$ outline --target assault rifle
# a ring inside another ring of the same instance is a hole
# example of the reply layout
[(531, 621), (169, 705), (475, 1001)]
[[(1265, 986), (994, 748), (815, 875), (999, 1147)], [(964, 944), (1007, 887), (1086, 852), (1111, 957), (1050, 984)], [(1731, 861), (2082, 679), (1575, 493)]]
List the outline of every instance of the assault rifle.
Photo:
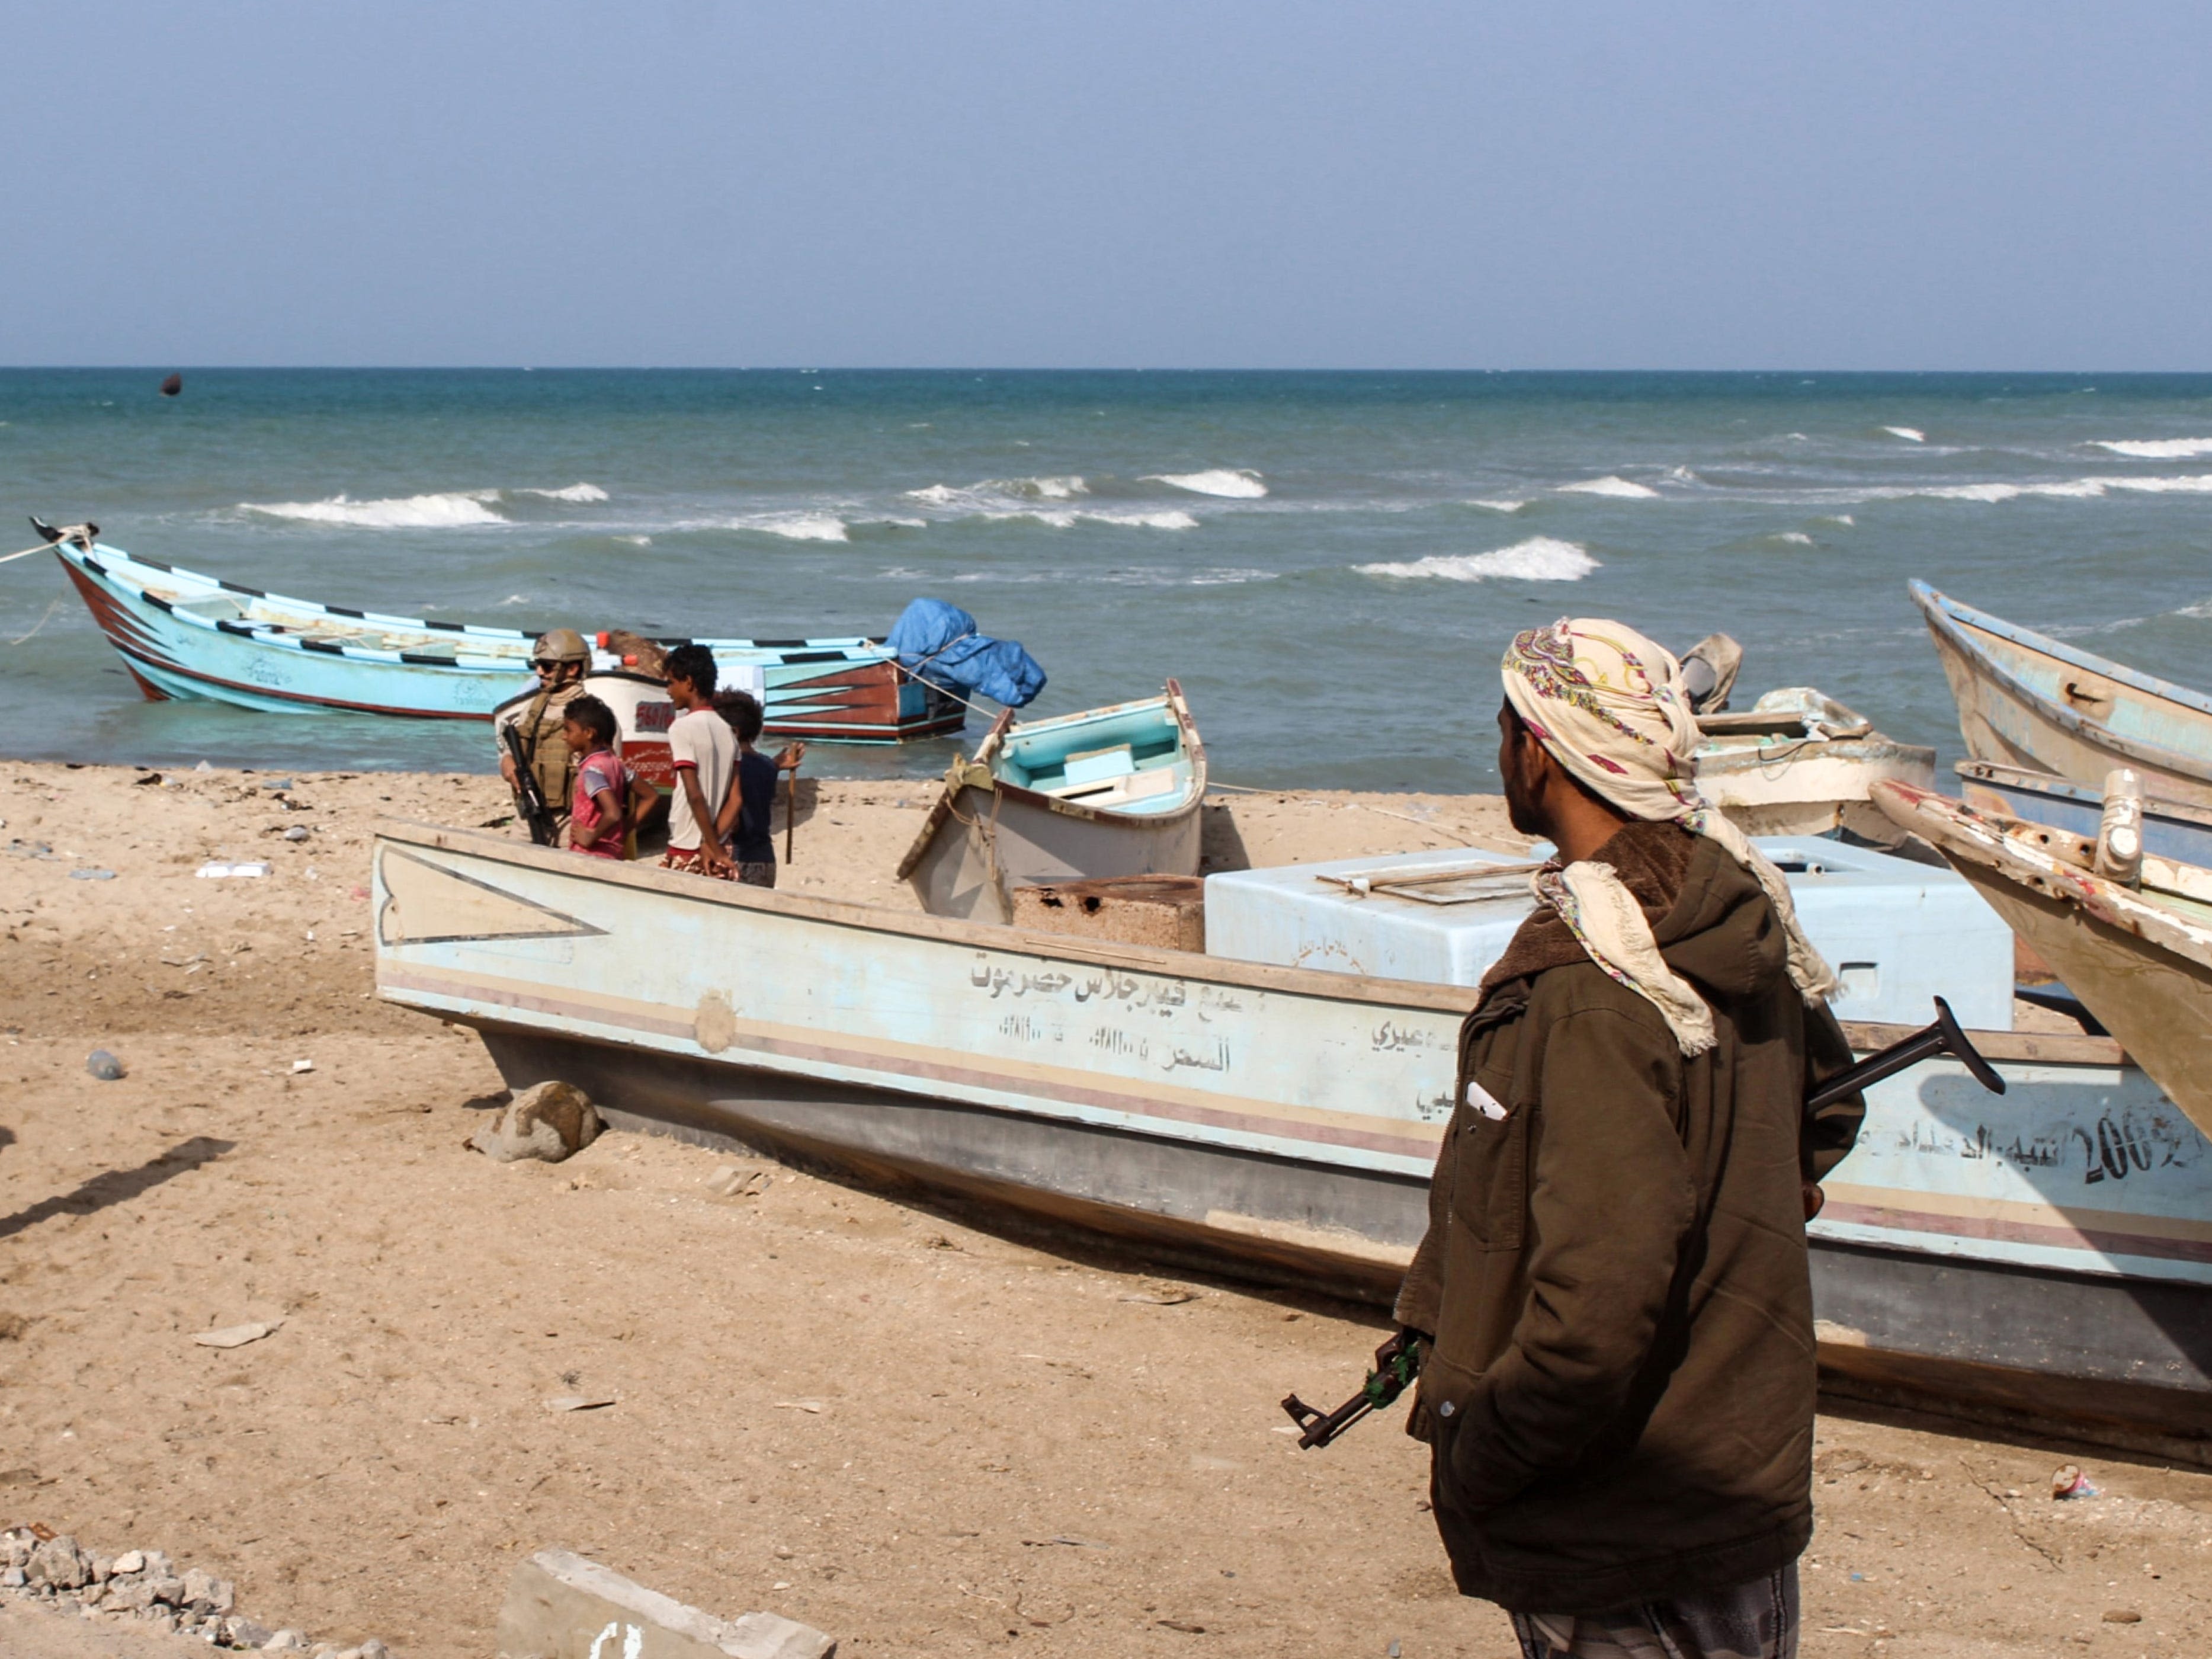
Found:
[(550, 846), (557, 842), (558, 824), (546, 801), (524, 748), (519, 722), (510, 721), (501, 726), (502, 739), (515, 767), (515, 793), (520, 811), (535, 845)]
[(1303, 1449), (1325, 1446), (1363, 1417), (1392, 1405), (1419, 1375), (1424, 1341), (1419, 1333), (1402, 1329), (1376, 1351), (1376, 1369), (1369, 1372), (1360, 1391), (1333, 1411), (1324, 1413), (1292, 1394), (1284, 1399), (1281, 1406), (1302, 1431), (1298, 1443)]

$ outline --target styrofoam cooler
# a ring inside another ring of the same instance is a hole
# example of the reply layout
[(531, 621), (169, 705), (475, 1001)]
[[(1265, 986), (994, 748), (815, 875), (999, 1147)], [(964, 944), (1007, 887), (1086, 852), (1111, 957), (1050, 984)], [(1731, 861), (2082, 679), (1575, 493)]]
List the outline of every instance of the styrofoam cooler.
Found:
[[(1209, 955), (1386, 978), (1475, 985), (1534, 904), (1525, 874), (1487, 874), (1486, 869), (1526, 860), (1477, 848), (1446, 850), (1214, 874), (1206, 879), (1206, 933)], [(1786, 874), (1804, 931), (1839, 975), (1844, 989), (1832, 1006), (1842, 1019), (1926, 1024), (1940, 994), (1968, 1028), (2011, 1029), (2014, 947), (2011, 930), (1966, 881), (1954, 872), (1817, 837), (1767, 837), (1755, 842)], [(1419, 885), (1385, 885), (1421, 877)]]

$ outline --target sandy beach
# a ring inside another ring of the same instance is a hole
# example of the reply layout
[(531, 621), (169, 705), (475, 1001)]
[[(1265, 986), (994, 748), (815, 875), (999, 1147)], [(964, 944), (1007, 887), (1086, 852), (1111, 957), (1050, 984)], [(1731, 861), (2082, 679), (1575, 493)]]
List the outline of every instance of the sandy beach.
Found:
[[(472, 1035), (380, 1004), (372, 994), (366, 850), (379, 815), (480, 826), (507, 817), (505, 793), (484, 775), (185, 773), (1, 763), (0, 813), (0, 1523), (38, 1522), (104, 1551), (155, 1547), (233, 1579), (255, 1619), (342, 1644), (380, 1636), (404, 1659), (483, 1659), (507, 1574), (531, 1550), (560, 1544), (719, 1613), (767, 1607), (836, 1634), (842, 1655), (1507, 1655), (1504, 1616), (1454, 1594), (1425, 1504), (1426, 1458), (1390, 1416), (1322, 1453), (1297, 1451), (1275, 1401), (1290, 1389), (1332, 1403), (1352, 1389), (1382, 1330), (1373, 1312), (1155, 1268), (1086, 1242), (992, 1230), (795, 1172), (653, 1137), (611, 1133), (567, 1164), (496, 1165), (461, 1146), (502, 1086)], [(2212, 1474), (1838, 1404), (1819, 1425), (1820, 1533), (1803, 1566), (1807, 1654), (2197, 1654), (2212, 1637)], [(1480, 796), (1237, 795), (1207, 811), (1210, 858), (1264, 863), (1509, 840), (1500, 803)], [(908, 908), (890, 872), (934, 786), (823, 783), (799, 823), (791, 887)], [(156, 1652), (45, 1635), (55, 1613), (0, 1608), (0, 1655)], [(228, 1352), (194, 1345), (191, 1334), (255, 1320), (275, 1333)], [(2101, 1495), (2054, 1504), (2051, 1471), (2078, 1462)], [(198, 879), (209, 860), (267, 861), (265, 878)], [(95, 1048), (122, 1060), (120, 1081), (87, 1075)], [(612, 1401), (589, 1410), (548, 1410), (562, 1395)]]

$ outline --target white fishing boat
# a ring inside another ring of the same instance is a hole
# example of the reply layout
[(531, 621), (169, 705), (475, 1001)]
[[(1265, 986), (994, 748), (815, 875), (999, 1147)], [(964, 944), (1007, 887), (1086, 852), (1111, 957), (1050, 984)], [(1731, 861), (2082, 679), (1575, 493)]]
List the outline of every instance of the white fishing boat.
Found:
[(1916, 580), (1908, 591), (1925, 617), (1959, 711), (1960, 731), (1972, 759), (2058, 775), (2078, 784), (2097, 786), (2114, 767), (2133, 768), (2154, 798), (2197, 807), (2212, 807), (2212, 696), (2092, 654), (1952, 599)]
[(1875, 731), (1868, 718), (1811, 687), (1790, 687), (1767, 692), (1749, 710), (1698, 714), (1701, 739), (1693, 755), (1699, 791), (1747, 833), (1755, 836), (1848, 835), (1875, 845), (1893, 845), (1900, 835), (1870, 799), (1872, 785), (1887, 780), (1933, 787), (1935, 750), (1899, 742)]
[[(1018, 1215), (1118, 1238), (1198, 1268), (1387, 1303), (1426, 1223), (1426, 1184), (1453, 1097), (1458, 1029), (1474, 989), (1285, 968), (888, 910), (593, 860), (481, 833), (386, 823), (372, 860), (379, 992), (386, 1000), (475, 1028), (511, 1085), (560, 1078), (586, 1088), (615, 1124), (749, 1147), (960, 1206), (987, 1224)], [(1903, 1388), (1926, 1404), (2063, 1416), (2069, 1431), (2203, 1460), (2212, 1437), (2212, 1145), (2109, 1040), (1985, 1031), (1973, 1039), (2010, 1085), (2002, 1099), (1986, 1095), (1956, 1061), (1939, 1060), (1874, 1085), (1859, 1148), (1828, 1182), (1829, 1206), (1810, 1228), (1823, 1365), (1832, 1384), (1877, 1393)], [(1862, 1050), (1902, 1036), (1895, 1024), (1848, 1027)]]
[(1014, 889), (1074, 879), (1148, 875), (1194, 876), (1198, 870), (1207, 763), (1199, 733), (1180, 687), (1172, 678), (1158, 697), (1033, 721), (1014, 721), (1011, 709), (1001, 714), (972, 757), (955, 761), (917, 837), (896, 868), (932, 915), (1004, 923), (1012, 920)]

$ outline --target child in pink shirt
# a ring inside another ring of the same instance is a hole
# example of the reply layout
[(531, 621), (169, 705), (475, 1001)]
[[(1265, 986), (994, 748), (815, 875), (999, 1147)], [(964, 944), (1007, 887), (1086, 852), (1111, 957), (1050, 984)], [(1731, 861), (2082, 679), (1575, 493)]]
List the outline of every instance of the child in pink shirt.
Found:
[(569, 818), (571, 848), (585, 855), (617, 860), (627, 859), (626, 832), (650, 803), (651, 787), (641, 781), (615, 750), (617, 725), (611, 709), (600, 699), (584, 694), (572, 699), (564, 709), (564, 740), (580, 758)]

